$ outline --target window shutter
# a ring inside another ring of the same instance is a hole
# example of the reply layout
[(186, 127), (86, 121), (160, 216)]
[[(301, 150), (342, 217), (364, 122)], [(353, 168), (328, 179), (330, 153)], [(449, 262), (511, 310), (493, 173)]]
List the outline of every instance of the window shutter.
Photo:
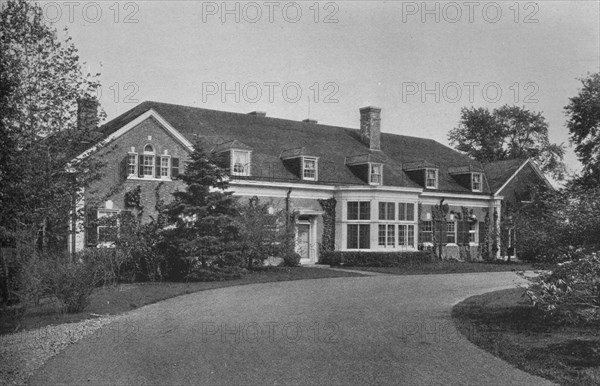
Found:
[(179, 158), (171, 158), (171, 178), (175, 178), (178, 177), (179, 173)]
[(86, 212), (86, 231), (85, 235), (86, 239), (86, 245), (89, 247), (97, 247), (97, 208), (89, 208)]
[(155, 178), (160, 178), (161, 174), (161, 156), (155, 156)]
[(122, 180), (126, 180), (128, 175), (128, 167), (129, 157), (127, 154), (121, 161), (119, 165), (119, 178), (122, 182)]
[(468, 244), (468, 239), (467, 237), (465, 241), (465, 232), (469, 230), (467, 229), (469, 228), (465, 229), (465, 223), (462, 219), (457, 221), (457, 244), (461, 245)]
[(139, 155), (138, 160), (138, 175), (139, 177), (143, 177), (143, 155)]

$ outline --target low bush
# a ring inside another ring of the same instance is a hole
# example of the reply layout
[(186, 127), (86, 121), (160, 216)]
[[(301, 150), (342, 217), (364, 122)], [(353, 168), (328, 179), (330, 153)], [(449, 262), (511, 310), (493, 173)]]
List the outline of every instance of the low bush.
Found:
[(221, 281), (237, 279), (243, 277), (246, 272), (246, 270), (242, 268), (233, 266), (225, 267), (221, 267), (203, 268), (200, 266), (198, 266), (185, 276), (185, 281), (198, 282), (217, 281)]
[(320, 260), (320, 264), (327, 264), (333, 266), (341, 266), (339, 265), (350, 266), (377, 267), (397, 267), (409, 265), (417, 265), (429, 263), (436, 261), (435, 257), (431, 251), (399, 252), (359, 252), (337, 251), (322, 253)]
[(542, 272), (534, 278), (526, 277), (531, 283), (527, 289), (527, 295), (534, 306), (543, 312), (545, 316), (558, 322), (571, 324), (588, 323), (600, 323), (600, 258), (599, 253), (592, 253), (582, 256), (578, 253), (572, 253), (575, 259), (558, 264), (551, 272)]
[(48, 264), (47, 280), (50, 293), (56, 297), (62, 304), (61, 310), (70, 313), (81, 312), (89, 303), (90, 296), (95, 287), (99, 284), (100, 270), (96, 264), (83, 262), (71, 262), (67, 260), (55, 259)]
[(283, 255), (283, 260), (281, 265), (283, 266), (290, 267), (295, 267), (300, 265), (301, 256), (298, 253), (292, 252)]

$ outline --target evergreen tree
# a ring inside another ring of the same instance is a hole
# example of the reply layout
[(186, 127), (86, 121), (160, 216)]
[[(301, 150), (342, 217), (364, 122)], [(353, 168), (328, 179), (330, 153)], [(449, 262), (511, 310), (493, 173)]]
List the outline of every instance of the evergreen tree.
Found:
[(162, 244), (173, 254), (175, 258), (173, 270), (184, 275), (194, 267), (195, 262), (199, 261), (203, 269), (220, 266), (238, 265), (237, 254), (238, 245), (235, 240), (240, 232), (236, 220), (238, 213), (236, 201), (230, 192), (225, 191), (228, 187), (228, 177), (227, 170), (218, 166), (216, 156), (205, 152), (200, 141), (195, 144), (190, 161), (186, 163), (185, 172), (179, 177), (187, 185), (184, 191), (177, 191), (173, 193), (175, 199), (165, 207), (165, 213), (169, 224), (163, 233), (164, 240)]

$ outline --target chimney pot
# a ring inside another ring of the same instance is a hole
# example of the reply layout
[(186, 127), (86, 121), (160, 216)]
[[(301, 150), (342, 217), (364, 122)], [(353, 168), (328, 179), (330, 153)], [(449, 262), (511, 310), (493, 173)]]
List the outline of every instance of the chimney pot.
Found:
[(266, 116), (266, 112), (262, 111), (253, 111), (247, 114), (250, 115), (264, 117)]
[(363, 143), (368, 146), (370, 150), (380, 150), (380, 118), (381, 108), (370, 106), (360, 108), (360, 136)]

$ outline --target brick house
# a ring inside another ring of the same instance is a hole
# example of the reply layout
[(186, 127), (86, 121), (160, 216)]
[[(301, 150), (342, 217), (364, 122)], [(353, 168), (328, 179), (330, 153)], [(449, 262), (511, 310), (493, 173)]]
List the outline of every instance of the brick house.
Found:
[[(316, 263), (321, 250), (362, 251), (413, 251), (442, 243), (444, 257), (460, 259), (480, 259), (491, 250), (491, 229), (500, 221), (502, 204), (516, 177), (530, 168), (524, 164), (509, 174), (504, 167), (485, 166), (433, 140), (381, 132), (381, 109), (374, 107), (360, 108), (360, 130), (318, 124), (315, 120), (294, 121), (267, 117), (262, 111), (242, 114), (153, 102), (144, 102), (99, 128), (98, 147), (94, 146), (79, 157), (100, 157), (105, 163), (102, 179), (87, 189), (78, 208), (85, 208), (92, 219), (106, 217), (128, 208), (128, 194), (137, 190), (145, 221), (155, 216), (158, 202), (170, 200), (172, 192), (183, 187), (176, 177), (184, 168), (193, 143), (199, 138), (209, 152), (218, 153), (231, 174), (230, 189), (243, 200), (255, 196), (270, 202), (274, 209), (285, 209), (295, 214), (297, 249), (304, 263)], [(72, 225), (73, 232), (69, 238), (69, 250), (74, 251), (105, 244), (105, 228), (87, 225), (86, 219), (75, 219)], [(441, 203), (449, 206), (442, 218), (438, 209)], [(526, 164), (539, 171), (533, 162), (526, 160)], [(541, 173), (536, 178), (546, 180)]]

